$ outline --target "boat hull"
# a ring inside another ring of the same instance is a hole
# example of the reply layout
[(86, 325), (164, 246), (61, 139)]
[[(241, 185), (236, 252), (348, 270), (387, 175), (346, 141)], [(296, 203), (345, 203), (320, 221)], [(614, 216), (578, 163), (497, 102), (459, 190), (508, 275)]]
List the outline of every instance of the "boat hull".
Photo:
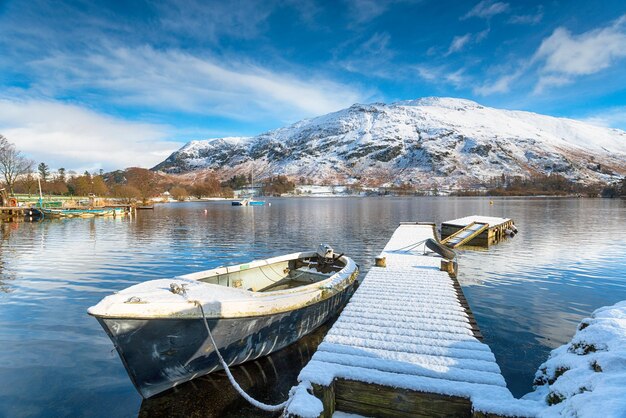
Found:
[[(222, 369), (209, 338), (202, 318), (174, 319), (155, 319), (97, 318), (113, 342), (134, 385), (145, 399), (197, 377)], [(355, 289), (353, 282), (343, 290), (324, 300), (298, 309), (264, 316), (235, 318), (206, 319), (224, 360), (230, 365), (240, 364), (269, 354), (287, 346), (316, 329), (339, 312), (348, 301)]]
[(85, 218), (99, 216), (114, 216), (116, 212), (112, 209), (40, 209), (43, 214), (48, 217), (80, 217)]

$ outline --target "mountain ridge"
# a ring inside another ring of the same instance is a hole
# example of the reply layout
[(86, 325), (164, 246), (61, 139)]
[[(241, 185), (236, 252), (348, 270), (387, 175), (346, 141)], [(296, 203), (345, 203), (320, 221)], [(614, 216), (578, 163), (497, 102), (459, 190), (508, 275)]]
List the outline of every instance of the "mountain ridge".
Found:
[(560, 118), (522, 111), (497, 109), (484, 106), (471, 100), (441, 97), (426, 97), (390, 103), (355, 104), (345, 109), (301, 121), (251, 137), (229, 137), (190, 141), (152, 169), (173, 173), (189, 174), (217, 170), (223, 177), (254, 172), (257, 179), (280, 174), (295, 178), (303, 177), (316, 184), (362, 182), (374, 185), (386, 183), (411, 183), (417, 187), (448, 186), (460, 188), (479, 185), (498, 175), (522, 176), (557, 173), (573, 181), (582, 183), (605, 182), (626, 174), (626, 132), (617, 129), (603, 128), (572, 119)]

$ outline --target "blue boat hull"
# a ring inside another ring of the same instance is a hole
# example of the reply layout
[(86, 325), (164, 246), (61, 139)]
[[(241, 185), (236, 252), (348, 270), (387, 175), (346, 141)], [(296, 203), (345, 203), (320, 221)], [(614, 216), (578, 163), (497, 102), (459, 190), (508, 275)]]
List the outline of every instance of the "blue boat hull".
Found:
[[(97, 318), (112, 340), (133, 383), (143, 397), (148, 398), (194, 378), (222, 369), (201, 318), (179, 319), (131, 319)], [(345, 305), (353, 293), (356, 285), (353, 283), (338, 293), (324, 300), (298, 309), (266, 316), (218, 319), (208, 319), (208, 324), (226, 362), (230, 365), (240, 364), (267, 355), (291, 344), (316, 329), (338, 313)]]

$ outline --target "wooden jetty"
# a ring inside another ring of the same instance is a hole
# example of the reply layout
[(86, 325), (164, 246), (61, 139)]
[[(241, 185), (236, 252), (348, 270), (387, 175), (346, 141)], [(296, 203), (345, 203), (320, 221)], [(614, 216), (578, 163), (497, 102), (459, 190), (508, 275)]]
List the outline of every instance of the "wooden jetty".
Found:
[(28, 207), (4, 206), (0, 208), (0, 220), (5, 222), (22, 221), (30, 221), (40, 219), (41, 213), (37, 209)]
[(478, 216), (468, 216), (466, 217), (453, 220), (442, 223), (441, 228), (442, 242), (453, 248), (462, 245), (466, 245), (487, 247), (496, 243), (503, 239), (506, 235), (507, 230), (514, 230), (514, 220), (505, 218)]
[(456, 263), (429, 251), (424, 244), (427, 239), (438, 239), (434, 223), (403, 223), (397, 229), (377, 260), (378, 267), (372, 268), (305, 368), (300, 373), (298, 386), (286, 412), (290, 417), (331, 417), (335, 411), (380, 417), (432, 417), (455, 416), (467, 417), (534, 416), (533, 406), (526, 401), (515, 399), (507, 388), (490, 347), (481, 342), (482, 337), (466, 300), (450, 266)]

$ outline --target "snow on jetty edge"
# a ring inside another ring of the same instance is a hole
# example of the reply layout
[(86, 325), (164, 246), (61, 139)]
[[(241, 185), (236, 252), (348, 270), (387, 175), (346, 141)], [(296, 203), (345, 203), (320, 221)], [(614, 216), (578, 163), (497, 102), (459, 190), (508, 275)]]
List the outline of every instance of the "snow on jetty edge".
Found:
[(526, 395), (523, 399), (539, 401), (545, 407), (540, 414), (541, 417), (572, 416), (581, 417), (594, 417), (600, 414), (604, 417), (626, 417), (626, 300), (611, 306), (600, 308), (593, 312), (590, 318), (583, 319), (570, 343), (564, 345), (552, 351), (547, 361), (540, 366), (535, 378), (535, 391)]

